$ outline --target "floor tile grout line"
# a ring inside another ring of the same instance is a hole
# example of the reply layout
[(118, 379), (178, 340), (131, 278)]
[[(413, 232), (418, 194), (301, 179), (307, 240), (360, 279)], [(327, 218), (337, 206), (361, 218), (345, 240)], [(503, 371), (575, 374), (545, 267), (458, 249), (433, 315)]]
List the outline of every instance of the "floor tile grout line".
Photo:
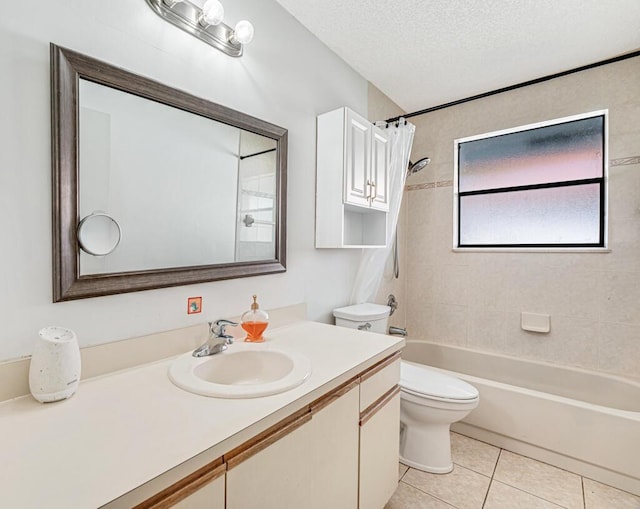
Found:
[[(562, 505), (525, 490), (493, 478), (492, 475), (482, 504), (481, 509), (485, 507), (490, 489), (494, 480), (497, 482), (542, 501), (546, 502), (560, 509), (568, 509), (566, 506)], [(455, 509), (459, 509), (458, 507), (432, 493), (429, 492), (408, 482), (399, 480), (404, 484), (433, 498), (438, 500)], [(409, 471), (411, 467), (405, 473), (405, 475)]]
[(584, 476), (580, 476), (581, 481), (582, 495), (583, 505), (583, 509), (586, 509), (586, 497), (584, 483)]
[[(522, 454), (516, 453), (507, 449), (501, 449), (500, 457), (503, 451), (515, 455), (520, 456), (529, 460), (548, 466), (575, 476), (580, 479), (581, 487), (581, 491), (583, 495), (583, 509), (586, 507), (585, 498), (584, 500), (583, 479), (585, 479), (581, 475), (566, 469), (526, 456)], [(546, 498), (542, 496), (518, 487), (508, 483), (509, 482), (497, 480), (499, 482), (535, 497), (545, 501), (563, 508), (567, 509), (566, 506), (560, 504)], [(494, 473), (495, 476), (495, 470)]]
[(619, 488), (601, 481), (592, 478), (587, 476), (583, 476), (579, 474), (575, 474), (578, 475), (583, 479), (583, 483), (584, 483), (584, 479), (600, 484), (615, 490), (623, 493), (632, 497), (640, 498), (640, 495), (638, 495), (632, 492), (622, 488)]
[[(490, 479), (490, 483), (482, 505), (482, 509), (485, 507), (488, 496), (490, 490), (494, 480), (505, 485), (536, 498), (557, 506), (558, 508), (568, 509), (564, 506), (556, 503), (541, 496), (520, 488), (512, 485), (506, 482), (495, 479), (495, 475), (497, 468), (499, 462), (503, 452), (506, 449), (500, 448), (498, 456)], [(583, 493), (583, 507), (585, 506), (584, 499), (584, 490)], [(582, 484), (582, 476), (580, 476), (581, 480), (581, 486)]]
[(503, 450), (501, 447), (499, 450), (498, 456), (496, 459), (493, 470), (490, 477), (490, 480), (481, 508), (482, 509), (485, 507), (492, 484), (493, 484), (495, 472)]
[(458, 463), (454, 461), (452, 465), (457, 466), (491, 479), (492, 478), (492, 474), (488, 474), (485, 472), (478, 470), (480, 469), (475, 469), (460, 463)]
[(528, 491), (509, 484), (505, 482), (496, 479), (495, 481), (518, 491), (526, 494), (532, 497), (545, 502), (561, 509), (569, 509), (568, 507), (552, 501)]
[(504, 450), (505, 449), (501, 448), (499, 450), (498, 456), (496, 459), (493, 470), (490, 477), (491, 477), (491, 480), (493, 480), (495, 473), (497, 469), (498, 464), (500, 460), (501, 455)]
[(401, 481), (408, 486), (437, 500), (453, 508), (454, 509), (459, 509), (458, 507), (437, 496), (422, 489), (407, 482)]
[[(450, 502), (439, 497), (436, 494), (426, 491), (420, 487), (414, 485), (407, 481), (402, 480), (413, 467), (409, 467), (405, 473), (400, 481), (409, 486), (425, 494), (446, 504), (455, 509), (460, 509), (454, 505)], [(454, 464), (463, 469), (485, 478), (489, 480), (489, 487), (491, 483), (491, 478), (485, 474), (481, 473), (459, 464), (455, 463)], [(449, 475), (448, 473), (443, 475)], [(486, 499), (486, 493), (485, 495), (485, 501)], [(488, 494), (488, 487), (487, 492)], [(484, 507), (484, 500), (483, 505)]]
[(560, 466), (551, 463), (547, 461), (540, 460), (522, 453), (516, 452), (508, 449), (502, 448), (501, 450), (509, 453), (515, 455), (520, 456), (527, 459), (553, 468), (579, 477), (585, 477), (580, 474), (576, 472)]

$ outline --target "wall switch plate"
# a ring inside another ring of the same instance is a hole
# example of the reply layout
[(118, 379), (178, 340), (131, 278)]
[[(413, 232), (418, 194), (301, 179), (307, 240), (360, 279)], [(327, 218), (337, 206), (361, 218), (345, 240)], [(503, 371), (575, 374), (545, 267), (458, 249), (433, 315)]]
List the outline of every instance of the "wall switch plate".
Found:
[(527, 312), (521, 312), (521, 328), (526, 331), (541, 333), (550, 333), (550, 315), (546, 314), (531, 313)]
[(188, 304), (187, 313), (190, 314), (196, 314), (201, 312), (202, 308), (202, 297), (189, 297), (188, 300)]

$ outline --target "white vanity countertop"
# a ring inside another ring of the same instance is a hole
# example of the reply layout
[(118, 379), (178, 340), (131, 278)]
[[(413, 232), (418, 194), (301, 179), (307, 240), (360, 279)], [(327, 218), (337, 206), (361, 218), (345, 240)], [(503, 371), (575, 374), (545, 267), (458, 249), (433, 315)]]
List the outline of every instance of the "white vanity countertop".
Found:
[(405, 340), (312, 322), (299, 322), (266, 332), (265, 337), (279, 347), (302, 353), (312, 361), (312, 375), (303, 384), (285, 393), (254, 399), (218, 399), (191, 394), (173, 385), (167, 375), (170, 359), (83, 381), (74, 397), (61, 402), (42, 404), (27, 396), (0, 403), (0, 507), (23, 508), (96, 508), (109, 502), (180, 464), (204, 452), (213, 460), (402, 347)]

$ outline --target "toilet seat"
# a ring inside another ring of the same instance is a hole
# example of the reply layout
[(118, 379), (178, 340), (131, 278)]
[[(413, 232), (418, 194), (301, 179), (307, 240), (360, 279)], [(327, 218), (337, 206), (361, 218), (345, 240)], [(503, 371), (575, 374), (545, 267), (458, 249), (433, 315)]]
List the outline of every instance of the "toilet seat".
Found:
[(426, 366), (412, 363), (405, 361), (401, 361), (401, 375), (400, 384), (401, 390), (408, 394), (435, 400), (440, 401), (456, 403), (468, 403), (479, 398), (479, 394), (476, 388), (464, 381), (437, 371)]

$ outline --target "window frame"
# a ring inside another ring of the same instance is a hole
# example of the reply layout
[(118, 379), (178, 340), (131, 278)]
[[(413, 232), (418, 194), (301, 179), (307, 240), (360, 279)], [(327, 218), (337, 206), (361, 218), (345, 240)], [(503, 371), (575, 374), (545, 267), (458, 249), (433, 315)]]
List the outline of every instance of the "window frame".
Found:
[[(487, 252), (491, 251), (534, 252), (608, 252), (608, 182), (609, 178), (608, 143), (608, 109), (603, 109), (586, 113), (539, 122), (502, 130), (461, 138), (454, 140), (453, 216), (453, 251), (470, 251)], [(601, 177), (516, 186), (460, 192), (459, 185), (459, 155), (460, 145), (464, 143), (557, 125), (596, 117), (603, 117), (603, 125), (602, 149), (603, 157), (603, 172)], [(600, 187), (599, 234), (599, 241), (595, 243), (539, 244), (535, 243), (517, 244), (460, 244), (460, 203), (461, 197), (473, 195), (505, 193), (548, 188), (558, 188), (570, 186), (584, 185), (598, 183)]]

